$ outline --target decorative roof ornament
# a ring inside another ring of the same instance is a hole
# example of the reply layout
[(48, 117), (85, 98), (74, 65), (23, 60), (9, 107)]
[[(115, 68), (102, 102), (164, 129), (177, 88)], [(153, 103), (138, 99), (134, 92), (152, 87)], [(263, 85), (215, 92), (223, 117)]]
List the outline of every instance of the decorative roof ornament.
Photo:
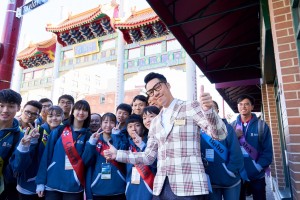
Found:
[(36, 43), (34, 43), (31, 41), (27, 48), (26, 48), (19, 53), (16, 60), (19, 61), (20, 66), (24, 68), (24, 69), (42, 65), (49, 63), (54, 62), (55, 57), (56, 41), (57, 43), (56, 35), (53, 34), (51, 39), (50, 39)]

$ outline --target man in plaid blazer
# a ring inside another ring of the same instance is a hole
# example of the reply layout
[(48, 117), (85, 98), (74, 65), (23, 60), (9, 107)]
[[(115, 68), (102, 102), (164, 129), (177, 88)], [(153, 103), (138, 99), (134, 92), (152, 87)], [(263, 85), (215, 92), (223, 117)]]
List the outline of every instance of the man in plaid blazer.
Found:
[(200, 145), (200, 127), (213, 138), (219, 140), (225, 139), (227, 134), (226, 127), (215, 111), (212, 108), (212, 99), (209, 93), (204, 93), (204, 89), (202, 85), (200, 92), (200, 101), (188, 102), (173, 98), (170, 89), (170, 85), (164, 76), (160, 74), (151, 72), (144, 79), (147, 91), (147, 95), (154, 98), (163, 108), (157, 117), (152, 121), (148, 135), (148, 139), (147, 146), (144, 152), (136, 152), (117, 150), (112, 146), (104, 152), (107, 159), (115, 159), (120, 162), (150, 165), (157, 159), (157, 173), (154, 182), (153, 195), (153, 199), (206, 199), (208, 192), (208, 183), (201, 158)]

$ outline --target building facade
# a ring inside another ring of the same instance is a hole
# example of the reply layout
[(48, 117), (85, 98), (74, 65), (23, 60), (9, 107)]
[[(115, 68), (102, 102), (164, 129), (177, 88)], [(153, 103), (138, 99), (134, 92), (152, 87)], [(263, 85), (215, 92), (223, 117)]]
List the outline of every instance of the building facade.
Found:
[[(69, 15), (67, 19), (56, 25), (48, 24), (45, 30), (53, 32), (54, 36), (51, 39), (30, 45), (18, 54), (17, 59), (23, 69), (22, 74), (20, 91), (25, 101), (33, 99), (38, 100), (45, 97), (52, 99), (55, 104), (59, 96), (63, 94), (69, 94), (73, 96), (75, 100), (86, 99), (91, 103), (92, 111), (101, 113), (110, 112), (114, 112), (117, 105), (115, 101), (118, 73), (117, 65), (118, 53), (118, 37), (117, 30), (121, 31), (125, 42), (123, 54), (124, 58), (124, 85), (125, 89), (124, 96), (124, 102), (131, 104), (133, 97), (139, 94), (145, 95), (144, 85), (142, 77), (151, 70), (161, 70), (161, 73), (167, 73), (170, 69), (175, 76), (183, 76), (181, 85), (186, 86), (186, 79), (184, 75), (186, 70), (186, 53), (179, 43), (174, 37), (166, 28), (162, 22), (151, 8), (149, 8), (136, 12), (132, 9), (132, 13), (128, 18), (120, 19), (114, 15), (115, 11), (117, 5), (109, 7), (100, 6), (75, 15)], [(110, 16), (103, 12), (104, 10), (112, 14)]]

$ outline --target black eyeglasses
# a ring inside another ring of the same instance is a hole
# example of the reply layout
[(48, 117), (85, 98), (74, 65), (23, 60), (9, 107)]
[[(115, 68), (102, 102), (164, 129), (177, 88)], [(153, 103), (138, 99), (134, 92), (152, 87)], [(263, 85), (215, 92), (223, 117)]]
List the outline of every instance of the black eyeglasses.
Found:
[(27, 110), (24, 110), (24, 113), (29, 117), (33, 116), (31, 117), (36, 117), (40, 114), (32, 112), (31, 112)]
[(146, 94), (150, 97), (152, 97), (154, 95), (154, 91), (158, 91), (157, 92), (161, 90), (162, 86), (162, 83), (167, 83), (163, 81), (156, 83), (153, 87), (153, 88), (147, 91)]

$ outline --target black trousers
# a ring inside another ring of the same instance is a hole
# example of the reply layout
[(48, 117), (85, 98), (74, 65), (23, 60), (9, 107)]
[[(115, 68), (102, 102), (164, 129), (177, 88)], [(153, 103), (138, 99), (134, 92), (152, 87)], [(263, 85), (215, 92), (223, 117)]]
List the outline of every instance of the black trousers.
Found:
[(45, 197), (39, 198), (37, 194), (31, 195), (27, 195), (19, 193), (19, 200), (45, 200)]
[(0, 196), (0, 200), (18, 200), (18, 191), (16, 189), (16, 183), (12, 183), (10, 184), (5, 184), (5, 188), (3, 192), (2, 192)]
[(126, 200), (126, 198), (125, 194), (121, 194), (119, 195), (105, 196), (93, 196), (93, 200)]
[(45, 200), (83, 200), (83, 192), (77, 193), (66, 193), (54, 191), (45, 191)]
[(263, 178), (255, 180), (253, 180), (249, 182), (247, 181), (241, 184), (240, 200), (246, 200), (246, 190), (250, 190), (253, 196), (253, 200), (266, 200), (266, 186), (265, 177), (263, 177)]

